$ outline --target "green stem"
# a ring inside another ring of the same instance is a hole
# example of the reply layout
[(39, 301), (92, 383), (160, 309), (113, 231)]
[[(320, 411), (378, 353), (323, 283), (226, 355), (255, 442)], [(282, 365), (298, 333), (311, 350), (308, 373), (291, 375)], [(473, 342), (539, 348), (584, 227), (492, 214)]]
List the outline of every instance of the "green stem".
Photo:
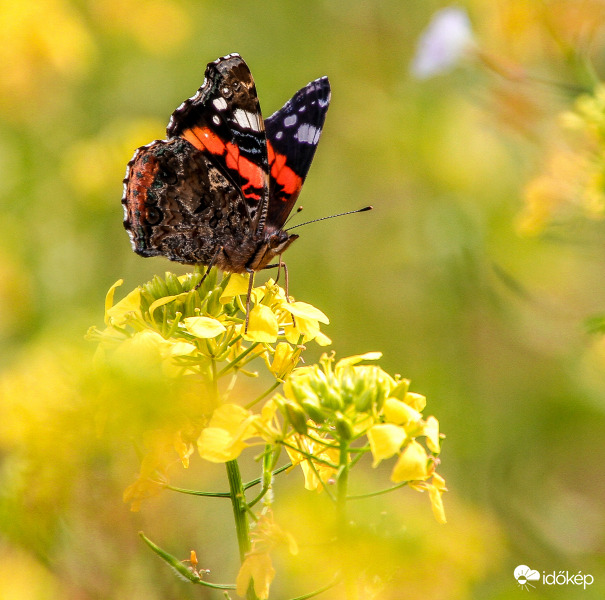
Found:
[[(247, 507), (244, 489), (238, 463), (237, 460), (231, 460), (226, 463), (230, 492), (239, 550), (240, 564), (244, 562), (246, 555), (250, 550), (251, 546), (249, 525), (247, 515)], [(258, 600), (252, 582), (247, 591), (247, 600)]]
[(347, 497), (347, 500), (355, 500), (364, 499), (384, 494), (389, 493), (395, 490), (408, 485), (410, 482), (406, 480), (405, 482), (374, 492), (358, 495), (351, 495)]
[(341, 440), (339, 462), (339, 467), (337, 479), (337, 502), (339, 538), (343, 538), (345, 535), (344, 527), (346, 526), (346, 506), (348, 486), (348, 477), (349, 473), (348, 458), (348, 443)]
[(267, 396), (279, 386), (282, 382), (278, 380), (267, 390), (254, 400), (249, 403), (244, 407), (249, 410), (250, 409), (256, 404)]
[[(337, 485), (336, 502), (337, 514), (336, 518), (337, 524), (337, 533), (338, 541), (344, 550), (348, 542), (349, 534), (349, 529), (346, 506), (348, 487), (349, 465), (348, 461), (349, 447), (349, 442), (341, 439), (339, 462), (339, 469), (337, 477)], [(346, 598), (350, 600), (357, 600), (358, 597), (355, 584), (355, 576), (353, 572), (350, 563), (343, 564), (344, 581), (346, 593)], [(346, 556), (346, 552), (342, 552), (343, 556)]]
[(244, 351), (232, 361), (225, 366), (219, 373), (218, 371), (217, 377), (221, 377), (231, 369), (233, 368), (247, 356), (251, 352), (260, 344), (257, 341)]

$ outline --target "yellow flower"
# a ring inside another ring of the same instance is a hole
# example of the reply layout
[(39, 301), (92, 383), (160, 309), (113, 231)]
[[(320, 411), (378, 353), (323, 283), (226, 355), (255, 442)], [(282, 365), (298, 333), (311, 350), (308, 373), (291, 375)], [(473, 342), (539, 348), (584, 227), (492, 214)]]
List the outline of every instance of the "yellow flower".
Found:
[(147, 499), (156, 496), (164, 489), (165, 485), (161, 482), (150, 479), (139, 477), (136, 481), (127, 487), (123, 494), (123, 499), (124, 503), (130, 504), (130, 510), (133, 512), (139, 512), (142, 502)]
[(374, 458), (373, 465), (375, 467), (383, 460), (390, 458), (398, 453), (406, 438), (406, 433), (404, 429), (394, 424), (388, 423), (386, 424), (378, 424), (373, 426), (368, 430), (367, 435), (370, 445), (371, 452)]
[(167, 482), (167, 470), (174, 462), (174, 449), (179, 454), (182, 462), (187, 462), (192, 450), (191, 446), (185, 443), (182, 439), (180, 432), (175, 435), (166, 431), (156, 430), (148, 434), (145, 444), (147, 448), (147, 452), (143, 458), (141, 464), (140, 472), (137, 480), (124, 491), (123, 500), (131, 505), (131, 511), (137, 512), (140, 508), (142, 501), (159, 494), (164, 488)]
[(421, 492), (428, 491), (433, 513), (437, 521), (442, 524), (446, 523), (444, 508), (442, 497), (443, 493), (447, 490), (444, 479), (436, 473), (433, 474), (431, 481), (416, 481), (410, 484), (410, 487)]
[(270, 371), (274, 374), (276, 378), (283, 380), (296, 367), (302, 351), (301, 347), (292, 348), (292, 346), (285, 342), (280, 342), (276, 345), (274, 354), (271, 363), (267, 360)]
[(257, 417), (247, 410), (235, 404), (224, 404), (215, 410), (208, 426), (202, 431), (198, 441), (198, 450), (202, 458), (211, 462), (220, 463), (235, 459), (248, 445), (245, 440), (253, 436), (256, 430), (253, 424)]
[(428, 468), (428, 457), (425, 449), (421, 444), (414, 440), (404, 449), (396, 463), (391, 475), (391, 480), (396, 483), (405, 481), (424, 480), (430, 476)]
[(291, 438), (302, 452), (298, 452), (292, 448), (286, 447), (287, 452), (292, 462), (293, 466), (300, 464), (302, 469), (305, 481), (305, 488), (311, 491), (316, 490), (321, 493), (324, 486), (330, 484), (335, 480), (339, 458), (339, 450), (335, 448), (327, 448), (324, 443), (331, 440), (317, 441), (321, 438), (314, 439), (310, 436), (315, 435), (310, 432), (306, 435), (295, 435)]
[(236, 583), (238, 595), (244, 596), (252, 580), (255, 592), (260, 599), (268, 599), (270, 587), (275, 575), (270, 553), (279, 546), (286, 545), (291, 554), (297, 554), (298, 547), (294, 538), (290, 533), (284, 530), (274, 521), (272, 512), (261, 515), (252, 532), (252, 547), (246, 556), (237, 576)]

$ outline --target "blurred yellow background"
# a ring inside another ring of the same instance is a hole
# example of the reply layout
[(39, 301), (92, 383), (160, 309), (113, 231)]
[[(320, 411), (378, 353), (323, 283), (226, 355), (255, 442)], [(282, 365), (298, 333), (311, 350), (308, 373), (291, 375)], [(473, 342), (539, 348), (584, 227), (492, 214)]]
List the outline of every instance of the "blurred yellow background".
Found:
[[(121, 276), (128, 290), (167, 270), (183, 274), (188, 268), (134, 255), (122, 225), (121, 194), (125, 166), (137, 146), (163, 138), (170, 113), (201, 85), (207, 61), (238, 51), (251, 68), (266, 117), (310, 80), (328, 74), (333, 96), (322, 139), (300, 200), (303, 221), (372, 204), (374, 212), (308, 225), (286, 256), (293, 295), (320, 308), (332, 319), (327, 331), (339, 356), (380, 349), (384, 368), (412, 379), (412, 389), (426, 394), (446, 436), (440, 469), (451, 491), (445, 496), (448, 525), (435, 524), (426, 499), (405, 490), (355, 507), (367, 528), (365, 551), (393, 578), (376, 599), (509, 599), (522, 594), (512, 572), (521, 563), (538, 570), (591, 573), (596, 581), (589, 589), (542, 585), (530, 590), (532, 598), (602, 598), (605, 594), (605, 479), (602, 474), (605, 445), (605, 342), (586, 332), (585, 322), (605, 309), (605, 252), (601, 168), (590, 206), (578, 200), (577, 180), (556, 159), (563, 140), (561, 117), (605, 69), (605, 8), (598, 0), (469, 0), (456, 5), (468, 10), (478, 51), (446, 73), (423, 79), (409, 74), (417, 40), (443, 2), (333, 0), (242, 2), (175, 0), (2, 0), (0, 7), (0, 439), (0, 598), (8, 600), (216, 598), (204, 590), (178, 580), (138, 540), (139, 528), (172, 553), (187, 558), (190, 547), (219, 581), (229, 580), (238, 569), (234, 543), (227, 503), (165, 493), (131, 514), (120, 497), (139, 467), (132, 434), (144, 425), (129, 423), (128, 395), (114, 392), (125, 410), (109, 428), (99, 425), (99, 383), (85, 368), (95, 348), (82, 340), (90, 324), (102, 324), (104, 293)], [(330, 578), (317, 547), (306, 545), (295, 563), (279, 565), (273, 598), (285, 598), (314, 589)], [(284, 510), (301, 536), (315, 528), (326, 499), (292, 489)], [(223, 470), (197, 461), (175, 484), (185, 487), (224, 489)], [(535, 194), (540, 176), (550, 177), (551, 193)], [(308, 362), (320, 352), (310, 348)]]

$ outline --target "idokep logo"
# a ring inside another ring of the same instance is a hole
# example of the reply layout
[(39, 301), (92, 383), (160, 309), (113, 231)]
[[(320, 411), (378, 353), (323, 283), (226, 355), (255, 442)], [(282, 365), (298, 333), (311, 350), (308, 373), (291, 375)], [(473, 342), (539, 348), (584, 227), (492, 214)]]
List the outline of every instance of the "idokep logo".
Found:
[(514, 575), (520, 587), (529, 591), (529, 587), (535, 588), (536, 586), (529, 582), (533, 581), (540, 581), (540, 575), (538, 571), (530, 569), (530, 567), (523, 565), (518, 565), (514, 571)]
[(541, 578), (539, 572), (525, 565), (518, 565), (514, 571), (514, 576), (521, 588), (527, 590), (537, 587), (532, 582), (540, 582), (544, 585), (555, 585), (562, 586), (571, 585), (585, 588), (594, 582), (594, 578), (591, 574), (573, 573), (566, 571), (543, 572)]

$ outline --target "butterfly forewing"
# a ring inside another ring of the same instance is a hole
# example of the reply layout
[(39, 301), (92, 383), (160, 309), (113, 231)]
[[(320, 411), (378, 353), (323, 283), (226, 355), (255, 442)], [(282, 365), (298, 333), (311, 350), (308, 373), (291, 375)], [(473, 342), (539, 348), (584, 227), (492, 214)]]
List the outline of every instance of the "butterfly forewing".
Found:
[(205, 154), (241, 192), (253, 222), (266, 210), (269, 191), (268, 164), (264, 125), (253, 79), (249, 68), (239, 55), (233, 54), (208, 64), (203, 85), (193, 97), (185, 101), (173, 114), (167, 128), (168, 137), (182, 136), (197, 149)]
[(310, 83), (299, 91), (278, 111), (265, 120), (270, 174), (270, 192), (267, 222), (277, 229), (282, 227), (296, 202), (314, 156), (329, 105), (331, 94), (328, 77), (323, 77)]

